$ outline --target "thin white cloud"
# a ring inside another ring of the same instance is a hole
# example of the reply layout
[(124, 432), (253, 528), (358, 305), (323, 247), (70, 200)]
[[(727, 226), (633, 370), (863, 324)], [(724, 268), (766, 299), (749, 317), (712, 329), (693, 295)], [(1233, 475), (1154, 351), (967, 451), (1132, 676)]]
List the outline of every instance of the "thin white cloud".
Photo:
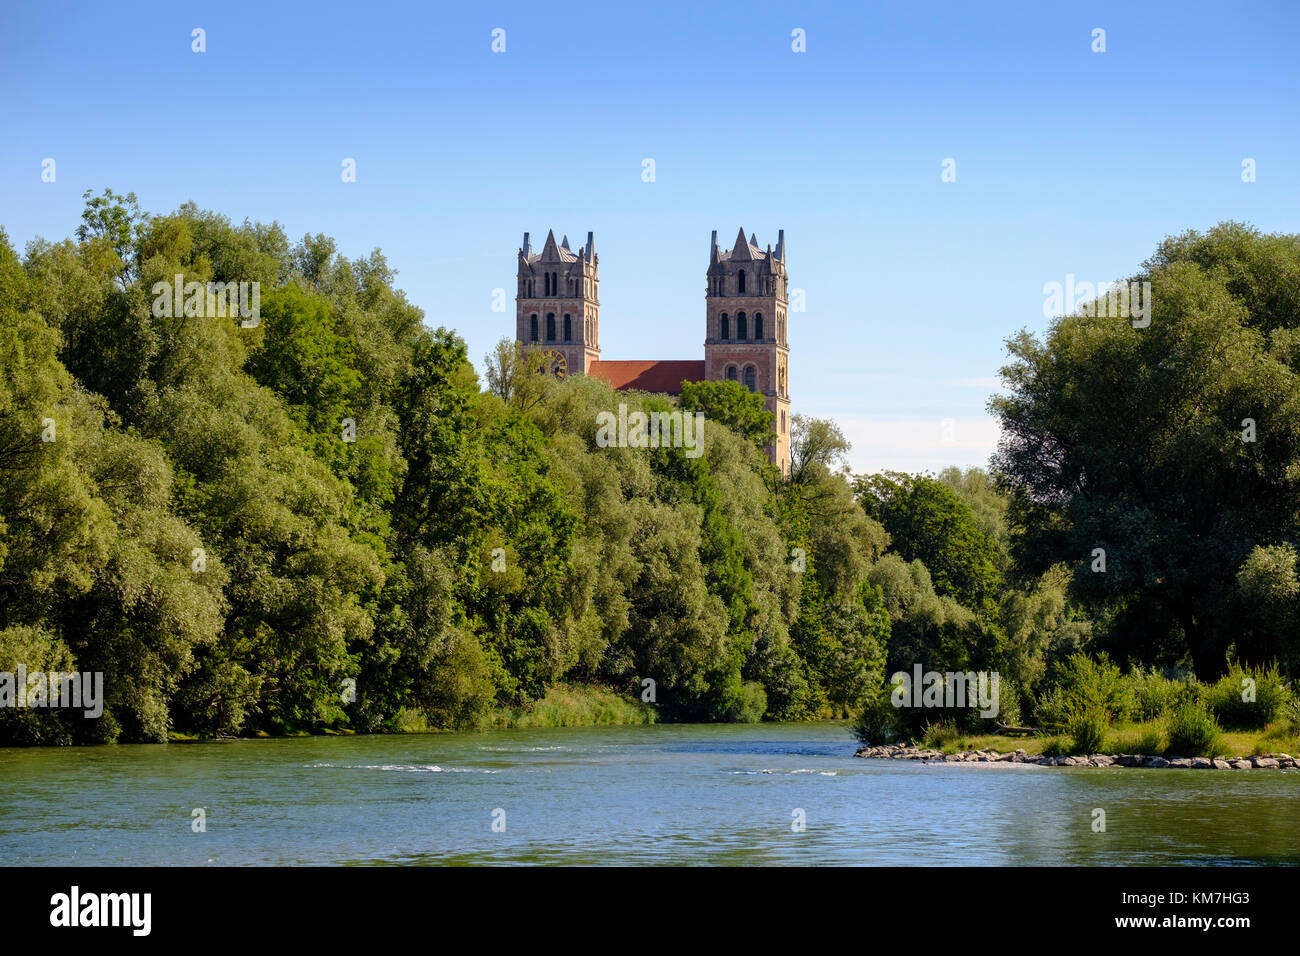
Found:
[(987, 416), (967, 418), (887, 420), (859, 418), (839, 419), (838, 423), (853, 447), (848, 456), (850, 467), (855, 473), (869, 473), (888, 470), (910, 472), (937, 471), (952, 464), (962, 467), (987, 467), (989, 457), (995, 450), (1000, 433), (997, 419)]

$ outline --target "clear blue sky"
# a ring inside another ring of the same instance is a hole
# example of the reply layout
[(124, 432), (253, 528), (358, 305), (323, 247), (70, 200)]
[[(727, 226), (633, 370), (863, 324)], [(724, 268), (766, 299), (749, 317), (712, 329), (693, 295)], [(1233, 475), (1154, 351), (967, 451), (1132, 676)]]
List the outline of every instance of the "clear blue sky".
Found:
[[(550, 226), (576, 243), (594, 229), (601, 265), (603, 358), (701, 358), (708, 240), (713, 228), (729, 243), (741, 225), (766, 245), (785, 229), (792, 286), (806, 289), (808, 311), (790, 316), (792, 407), (840, 421), (854, 443), (855, 470), (984, 463), (997, 434), (984, 408), (1004, 356), (1003, 339), (1018, 328), (1045, 329), (1043, 285), (1069, 274), (1095, 282), (1130, 273), (1165, 235), (1234, 218), (1271, 231), (1300, 231), (1300, 3), (846, 3), (799, 6), (757, 3), (547, 4), (14, 3), (0, 9), (0, 222), (16, 245), (73, 233), (86, 188), (136, 192), (144, 209), (165, 213), (188, 199), (235, 219), (280, 220), (292, 238), (324, 231), (351, 257), (380, 246), (429, 324), (456, 328), (477, 365), (496, 340), (512, 334), (513, 313), (491, 312), (492, 289), (514, 290), (515, 253), (525, 229), (541, 240)], [(206, 29), (207, 53), (191, 53), (192, 28)], [(357, 160), (357, 183), (340, 181), (343, 158)], [(506, 29), (506, 53), (491, 53), (491, 30)], [(43, 158), (57, 160), (57, 182), (41, 182)], [(941, 183), (941, 162), (956, 159), (957, 182)], [(1257, 161), (1257, 182), (1241, 182), (1244, 157)], [(791, 52), (793, 29), (806, 30), (806, 53)], [(656, 182), (641, 181), (642, 159), (656, 160)], [(1106, 53), (1091, 52), (1096, 27), (1106, 30)]]

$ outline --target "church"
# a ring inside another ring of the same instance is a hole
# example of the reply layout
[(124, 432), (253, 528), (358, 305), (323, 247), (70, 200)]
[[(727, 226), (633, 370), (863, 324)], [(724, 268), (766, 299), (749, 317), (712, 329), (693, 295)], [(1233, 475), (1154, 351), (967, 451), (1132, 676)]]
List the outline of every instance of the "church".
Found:
[(776, 440), (767, 449), (769, 459), (787, 476), (790, 456), (787, 323), (788, 301), (784, 230), (779, 231), (776, 248), (761, 249), (754, 233), (747, 240), (742, 227), (731, 250), (720, 250), (715, 230), (712, 235), (706, 279), (704, 360), (606, 360), (601, 358), (599, 316), (599, 261), (592, 231), (575, 254), (566, 235), (558, 244), (551, 230), (539, 254), (534, 252), (527, 232), (518, 253), (516, 341), (525, 347), (545, 349), (557, 375), (582, 374), (599, 378), (615, 388), (679, 395), (683, 382), (731, 380), (765, 396), (765, 407), (772, 413)]

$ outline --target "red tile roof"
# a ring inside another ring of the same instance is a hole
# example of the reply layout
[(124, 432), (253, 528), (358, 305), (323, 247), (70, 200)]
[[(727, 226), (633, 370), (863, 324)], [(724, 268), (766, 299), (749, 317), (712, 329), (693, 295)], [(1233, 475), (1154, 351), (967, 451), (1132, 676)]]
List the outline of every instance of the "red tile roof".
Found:
[(587, 374), (604, 381), (616, 390), (633, 389), (654, 393), (679, 394), (684, 381), (705, 381), (705, 362), (700, 360), (620, 361), (596, 360), (591, 365)]

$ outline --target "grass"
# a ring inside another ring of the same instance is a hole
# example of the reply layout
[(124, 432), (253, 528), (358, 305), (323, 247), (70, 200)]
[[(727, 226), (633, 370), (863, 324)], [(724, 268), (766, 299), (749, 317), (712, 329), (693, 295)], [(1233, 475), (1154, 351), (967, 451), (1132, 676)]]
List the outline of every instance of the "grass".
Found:
[[(992, 750), (1004, 753), (1020, 749), (1034, 755), (1052, 755), (1072, 752), (1068, 737), (1054, 736), (1015, 737), (995, 734), (958, 734), (949, 732), (936, 734), (936, 741), (942, 739), (942, 744), (933, 745), (923, 742), (924, 746), (947, 753), (978, 750)], [(1300, 757), (1300, 729), (1283, 721), (1276, 721), (1261, 731), (1222, 731), (1217, 745), (1218, 755), (1233, 757), (1281, 752)], [(1162, 754), (1166, 749), (1165, 732), (1167, 719), (1115, 723), (1106, 739), (1101, 753), (1123, 753)], [(1174, 756), (1192, 756), (1187, 753)]]
[(534, 728), (579, 726), (648, 724), (656, 722), (657, 712), (653, 707), (600, 687), (558, 684), (551, 687), (544, 698), (527, 706), (499, 709), (489, 719), (487, 726), (494, 728)]

